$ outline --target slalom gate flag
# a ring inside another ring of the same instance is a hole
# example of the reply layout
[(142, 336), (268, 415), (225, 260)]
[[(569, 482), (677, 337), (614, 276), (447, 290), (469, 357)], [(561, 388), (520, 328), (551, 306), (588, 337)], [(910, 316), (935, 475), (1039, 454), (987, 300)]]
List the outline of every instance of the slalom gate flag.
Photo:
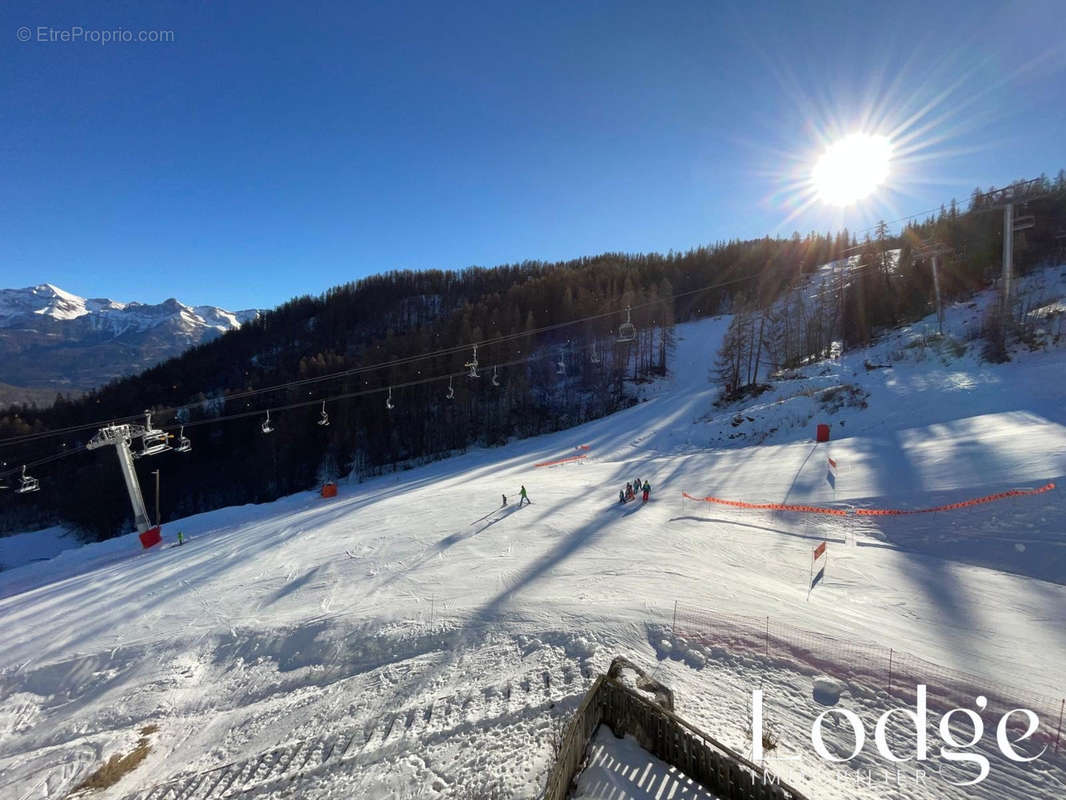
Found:
[(834, 490), (836, 489), (837, 469), (837, 462), (831, 457), (827, 457), (827, 470), (826, 479), (829, 484)]
[[(811, 565), (811, 577), (809, 590), (811, 590), (821, 581), (825, 574), (828, 559), (827, 554), (827, 543), (823, 541), (814, 550)], [(815, 572), (815, 565), (821, 557), (821, 562), (817, 572)]]
[(824, 578), (825, 574), (825, 566), (823, 565), (819, 570), (813, 577), (811, 583), (811, 589), (815, 588), (816, 585)]

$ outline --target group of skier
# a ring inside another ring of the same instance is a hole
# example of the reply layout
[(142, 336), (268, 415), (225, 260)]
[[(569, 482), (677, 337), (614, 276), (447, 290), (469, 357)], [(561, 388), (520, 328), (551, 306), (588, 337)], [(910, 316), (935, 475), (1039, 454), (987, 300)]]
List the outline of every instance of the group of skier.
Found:
[[(622, 504), (635, 499), (638, 493), (641, 493), (643, 503), (648, 502), (651, 490), (650, 483), (646, 480), (642, 481), (638, 479), (634, 482), (627, 482), (625, 488), (619, 491), (619, 503)], [(525, 503), (530, 505), (531, 503), (524, 485), (520, 487), (520, 493), (519, 508)], [(508, 503), (505, 493), (502, 497), (502, 507), (506, 507)]]
[(642, 502), (646, 503), (649, 499), (651, 488), (647, 480), (642, 481), (638, 480), (632, 483), (627, 482), (626, 487), (619, 492), (619, 503), (622, 504), (635, 499), (638, 492), (642, 494)]

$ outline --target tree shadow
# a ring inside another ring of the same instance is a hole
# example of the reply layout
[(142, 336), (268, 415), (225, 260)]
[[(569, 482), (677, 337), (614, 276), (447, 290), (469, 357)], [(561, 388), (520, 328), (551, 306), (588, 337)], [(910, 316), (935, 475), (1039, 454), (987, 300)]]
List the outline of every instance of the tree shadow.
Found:
[(818, 541), (825, 541), (838, 544), (846, 544), (846, 539), (816, 535), (803, 534), (754, 524), (716, 518), (701, 517), (689, 515), (672, 517), (669, 521), (690, 521), (716, 523), (724, 525), (744, 527), (796, 538)]

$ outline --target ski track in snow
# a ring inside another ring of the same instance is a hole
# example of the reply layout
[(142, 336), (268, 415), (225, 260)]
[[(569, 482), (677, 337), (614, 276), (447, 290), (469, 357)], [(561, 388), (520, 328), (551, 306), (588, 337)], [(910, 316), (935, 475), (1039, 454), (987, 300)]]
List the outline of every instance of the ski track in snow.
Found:
[[(1061, 382), (1066, 354), (1050, 349), (992, 368), (963, 355), (949, 364), (902, 347), (907, 331), (869, 350), (806, 369), (808, 388), (854, 383), (869, 392), (869, 407), (826, 414), (798, 381), (783, 381), (742, 409), (717, 409), (706, 375), (729, 320), (720, 318), (680, 326), (671, 379), (641, 389), (647, 398), (632, 408), (569, 431), (475, 452), (362, 484), (342, 484), (336, 500), (302, 493), (267, 505), (222, 509), (165, 526), (185, 533), (187, 544), (137, 552), (133, 537), (122, 537), (0, 573), (0, 607), (5, 643), (0, 658), (0, 798), (61, 797), (109, 756), (134, 747), (141, 726), (158, 724), (147, 761), (98, 797), (119, 800), (211, 800), (228, 796), (334, 798), (537, 797), (553, 758), (553, 740), (596, 675), (618, 654), (628, 655), (675, 689), (681, 714), (728, 745), (745, 751), (751, 689), (763, 687), (784, 755), (801, 756), (789, 777), (813, 798), (1065, 797), (1064, 753), (1020, 766), (990, 752), (992, 775), (978, 787), (952, 787), (958, 768), (931, 775), (923, 787), (841, 786), (851, 769), (815, 761), (806, 727), (819, 711), (814, 670), (675, 636), (669, 630), (673, 601), (884, 645), (1027, 692), (1061, 698), (1061, 666), (1066, 659), (1066, 539), (1062, 531), (1063, 490), (943, 514), (900, 518), (824, 518), (679, 501), (681, 491), (751, 501), (918, 508), (1066, 477), (1066, 409)], [(857, 679), (843, 679), (841, 704), (869, 719), (900, 702)], [(808, 594), (811, 549), (827, 538), (830, 564), (824, 580)], [(652, 502), (617, 504), (618, 487), (638, 476), (652, 484)], [(532, 464), (569, 455), (577, 444), (589, 444), (586, 460), (537, 469)], [(835, 440), (827, 447), (808, 441), (815, 421), (832, 421)], [(501, 492), (514, 497), (524, 483), (534, 504), (499, 508)], [(948, 310), (948, 325), (966, 326), (974, 310), (964, 303)], [(827, 452), (839, 463), (836, 495), (825, 479)], [(891, 369), (866, 372), (862, 360), (886, 363), (899, 350)], [(877, 769), (869, 744), (859, 766)]]

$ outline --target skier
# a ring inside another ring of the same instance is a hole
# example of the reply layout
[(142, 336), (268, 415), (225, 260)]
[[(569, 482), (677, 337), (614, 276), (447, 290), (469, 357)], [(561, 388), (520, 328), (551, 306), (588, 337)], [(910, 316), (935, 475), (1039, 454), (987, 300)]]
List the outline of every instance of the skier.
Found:
[(177, 534), (178, 545), (181, 546), (183, 543), (183, 533), (180, 531), (178, 531)]
[(619, 503), (623, 505), (626, 501), (624, 490), (620, 490), (619, 493)]
[(646, 503), (649, 498), (651, 488), (649, 482), (645, 481), (643, 485), (643, 496), (642, 502)]
[(625, 496), (627, 501), (633, 498), (633, 488), (631, 483), (627, 482), (625, 490)]
[(521, 507), (523, 503), (531, 504), (531, 501), (528, 496), (526, 489), (523, 484), (520, 488), (520, 499), (519, 506)]
[(502, 503), (501, 507), (506, 507), (507, 505), (507, 499), (505, 494), (502, 494)]

